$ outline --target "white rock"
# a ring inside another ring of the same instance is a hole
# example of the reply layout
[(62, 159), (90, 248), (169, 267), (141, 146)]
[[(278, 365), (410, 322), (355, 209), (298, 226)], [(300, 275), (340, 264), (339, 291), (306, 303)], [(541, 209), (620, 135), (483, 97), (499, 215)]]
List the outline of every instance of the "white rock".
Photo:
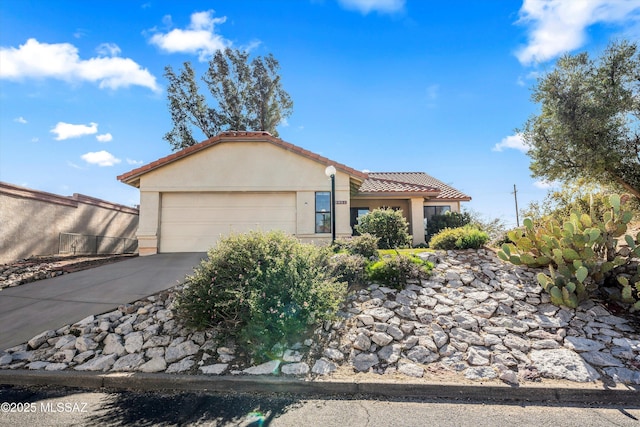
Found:
[(130, 333), (126, 336), (125, 341), (124, 347), (127, 353), (136, 353), (140, 351), (143, 347), (144, 342), (143, 337), (143, 333), (138, 331), (139, 332), (134, 332)]
[(534, 367), (544, 376), (549, 378), (564, 379), (580, 382), (596, 381), (601, 376), (595, 369), (589, 365), (576, 353), (568, 349), (553, 349), (551, 350), (534, 350), (530, 352), (529, 356)]
[(289, 375), (306, 375), (310, 369), (307, 363), (301, 362), (296, 362), (298, 363), (285, 364), (281, 366), (281, 370), (282, 374)]
[(48, 330), (39, 334), (32, 338), (28, 341), (28, 344), (31, 349), (36, 349), (38, 348), (49, 339), (55, 336), (56, 336), (56, 332), (53, 330)]
[(108, 355), (104, 355), (98, 356), (80, 365), (74, 367), (75, 370), (84, 371), (105, 371), (109, 370), (114, 363), (118, 356), (114, 354), (110, 354)]
[(220, 375), (221, 374), (228, 368), (228, 364), (222, 363), (218, 364), (203, 366), (198, 369), (204, 374)]
[(144, 363), (137, 369), (141, 372), (149, 373), (158, 372), (164, 371), (167, 367), (166, 362), (164, 357), (155, 357)]
[(337, 369), (337, 365), (327, 359), (321, 358), (316, 361), (312, 369), (312, 373), (320, 375), (325, 375), (329, 374), (333, 372)]
[(281, 362), (278, 360), (273, 360), (262, 364), (251, 367), (244, 370), (242, 372), (252, 375), (261, 375), (276, 374)]
[(144, 359), (143, 354), (137, 353), (135, 354), (128, 354), (119, 358), (114, 364), (111, 369), (113, 371), (135, 371), (138, 367), (144, 363)]

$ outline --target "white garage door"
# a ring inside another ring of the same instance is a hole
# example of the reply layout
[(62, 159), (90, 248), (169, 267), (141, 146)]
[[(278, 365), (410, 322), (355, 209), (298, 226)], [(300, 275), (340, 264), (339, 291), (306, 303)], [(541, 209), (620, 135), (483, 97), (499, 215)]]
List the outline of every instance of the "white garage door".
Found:
[(295, 193), (188, 193), (162, 193), (162, 200), (160, 238), (160, 252), (199, 252), (206, 251), (216, 244), (220, 237), (236, 232), (245, 232), (249, 230), (261, 230), (265, 231), (277, 229), (294, 234), (296, 230), (296, 208)]

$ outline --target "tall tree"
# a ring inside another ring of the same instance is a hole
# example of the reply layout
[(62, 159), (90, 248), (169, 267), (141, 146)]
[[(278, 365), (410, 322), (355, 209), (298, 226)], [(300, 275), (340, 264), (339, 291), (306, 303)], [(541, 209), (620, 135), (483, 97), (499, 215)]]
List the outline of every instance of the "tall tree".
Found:
[(248, 52), (228, 48), (215, 53), (202, 80), (206, 85), (213, 101), (210, 106), (207, 102), (207, 98), (201, 94), (193, 68), (189, 62), (185, 62), (182, 69), (177, 75), (169, 65), (165, 69), (165, 75), (169, 83), (167, 91), (173, 129), (163, 137), (177, 150), (193, 145), (197, 142), (193, 132), (198, 130), (208, 139), (225, 130), (253, 131), (266, 131), (278, 137), (277, 126), (292, 113), (293, 104), (289, 95), (282, 87), (278, 61), (270, 54), (263, 58), (259, 56), (250, 61)]
[(538, 79), (532, 95), (533, 101), (541, 104), (541, 112), (529, 119), (521, 132), (526, 143), (530, 148), (529, 154), (532, 159), (530, 167), (533, 175), (551, 180), (567, 180), (582, 178), (605, 185), (614, 185), (622, 188), (640, 199), (640, 59), (637, 43), (623, 41), (611, 43), (597, 60), (590, 59), (587, 53), (566, 55), (559, 59), (554, 70)]

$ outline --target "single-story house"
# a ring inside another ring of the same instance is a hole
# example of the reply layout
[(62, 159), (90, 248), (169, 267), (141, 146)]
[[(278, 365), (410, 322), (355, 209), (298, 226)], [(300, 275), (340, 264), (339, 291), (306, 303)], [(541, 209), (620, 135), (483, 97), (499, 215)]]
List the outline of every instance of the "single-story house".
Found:
[(194, 252), (205, 251), (214, 246), (220, 236), (255, 229), (264, 230), (279, 229), (297, 236), (301, 241), (330, 242), (332, 237), (331, 220), (331, 181), (324, 172), (328, 166), (335, 166), (335, 233), (338, 238), (352, 235), (359, 216), (379, 207), (388, 207), (401, 210), (409, 222), (414, 244), (425, 243), (425, 222), (430, 216), (448, 211), (460, 212), (460, 202), (469, 201), (470, 197), (422, 172), (366, 173), (331, 160), (275, 137), (266, 132), (244, 132), (229, 131), (118, 176), (120, 181), (140, 189), (140, 215), (137, 235), (140, 255), (148, 255), (163, 252)]

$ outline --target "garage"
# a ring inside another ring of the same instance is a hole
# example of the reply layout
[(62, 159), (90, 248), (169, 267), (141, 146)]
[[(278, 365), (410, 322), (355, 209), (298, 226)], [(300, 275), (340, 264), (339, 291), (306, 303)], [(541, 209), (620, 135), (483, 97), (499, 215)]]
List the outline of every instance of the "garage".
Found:
[(292, 234), (296, 234), (296, 192), (181, 192), (161, 194), (161, 205), (159, 247), (160, 252), (203, 252), (213, 247), (221, 236), (252, 230), (260, 230), (264, 231), (278, 229)]

